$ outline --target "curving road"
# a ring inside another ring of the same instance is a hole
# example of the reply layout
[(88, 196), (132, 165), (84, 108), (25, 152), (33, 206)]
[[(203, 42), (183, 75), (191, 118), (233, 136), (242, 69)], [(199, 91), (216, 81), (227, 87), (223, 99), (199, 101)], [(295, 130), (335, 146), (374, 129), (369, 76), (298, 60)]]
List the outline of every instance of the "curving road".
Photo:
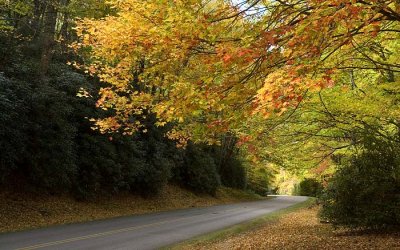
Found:
[(189, 239), (196, 236), (218, 230), (227, 227), (285, 208), (306, 200), (308, 197), (290, 196), (278, 196), (273, 199), (262, 201), (250, 202), (201, 208), (187, 209), (110, 219), (77, 224), (64, 225), (22, 232), (0, 234), (0, 249), (18, 249), (22, 250), (41, 249), (94, 249), (98, 250), (105, 249), (155, 249)]

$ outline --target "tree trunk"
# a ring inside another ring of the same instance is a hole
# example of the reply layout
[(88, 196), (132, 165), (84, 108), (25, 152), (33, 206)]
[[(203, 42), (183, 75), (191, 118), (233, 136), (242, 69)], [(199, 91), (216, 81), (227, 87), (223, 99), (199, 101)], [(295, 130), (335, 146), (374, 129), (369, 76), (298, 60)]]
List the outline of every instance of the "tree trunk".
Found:
[(44, 13), (44, 7), (45, 7), (42, 0), (34, 0), (34, 5), (33, 16), (32, 20), (31, 29), (33, 40), (37, 40), (39, 38), (41, 29), (40, 23), (41, 17)]
[[(61, 49), (62, 53), (67, 53), (68, 51), (68, 46), (67, 46), (70, 41), (69, 26), (69, 14), (66, 10), (61, 17), (62, 18), (60, 31), (59, 32), (57, 35), (58, 38), (61, 42)], [(67, 6), (69, 5), (70, 1), (71, 0), (62, 0), (62, 6), (66, 7)]]
[(41, 52), (40, 73), (40, 77), (42, 81), (46, 81), (46, 78), (51, 61), (53, 52), (55, 32), (57, 17), (57, 12), (56, 3), (50, 0), (46, 7), (44, 22), (44, 29), (42, 34), (41, 45)]

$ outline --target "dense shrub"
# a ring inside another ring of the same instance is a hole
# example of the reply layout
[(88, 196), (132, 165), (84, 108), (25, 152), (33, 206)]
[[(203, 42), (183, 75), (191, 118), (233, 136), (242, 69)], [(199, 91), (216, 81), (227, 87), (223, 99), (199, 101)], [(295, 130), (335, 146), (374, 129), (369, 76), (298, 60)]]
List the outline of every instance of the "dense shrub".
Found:
[(222, 162), (222, 163), (219, 170), (219, 173), (221, 177), (221, 181), (224, 186), (240, 189), (245, 189), (246, 187), (247, 182), (246, 177), (246, 172), (245, 168), (240, 160), (236, 157), (230, 157), (226, 159)]
[(398, 145), (375, 139), (371, 139), (366, 145), (362, 153), (353, 157), (351, 161), (339, 169), (330, 182), (322, 197), (322, 201), (323, 207), (321, 213), (322, 217), (336, 225), (340, 225), (352, 227), (361, 227), (374, 228), (392, 225), (400, 225), (400, 151)]
[(26, 136), (26, 131), (29, 126), (29, 122), (27, 118), (29, 111), (29, 107), (25, 99), (30, 94), (31, 89), (27, 84), (7, 78), (4, 75), (0, 74), (0, 151), (0, 184), (8, 178), (10, 173), (16, 169), (18, 165), (22, 165), (27, 154), (27, 148), (28, 140)]
[(241, 159), (239, 154), (239, 150), (236, 145), (237, 139), (233, 134), (227, 133), (222, 136), (221, 141), (221, 145), (208, 146), (207, 151), (215, 161), (217, 166), (217, 170), (221, 180), (222, 185), (233, 188), (242, 189), (246, 189), (247, 181), (246, 170)]
[(77, 156), (78, 164), (78, 171), (74, 189), (75, 193), (78, 198), (87, 198), (97, 193), (104, 192), (116, 191), (119, 189), (121, 178), (120, 170), (121, 166), (116, 163), (118, 157), (116, 148), (105, 137), (91, 134), (82, 134), (78, 136), (77, 144), (78, 144)]
[[(0, 107), (1, 111), (0, 120), (0, 134), (2, 138), (0, 143), (1, 155), (1, 161), (0, 165), (2, 170), (0, 180), (6, 181), (7, 176), (11, 174), (19, 177), (18, 182), (29, 182), (33, 186), (48, 189), (53, 192), (57, 189), (63, 189), (72, 185), (76, 169), (75, 162), (75, 149), (74, 144), (75, 128), (70, 121), (72, 110), (71, 106), (67, 103), (67, 96), (50, 85), (35, 86), (35, 82), (28, 82), (3, 76), (0, 78)], [(17, 71), (22, 72), (28, 67), (21, 66)]]
[(184, 162), (182, 166), (176, 170), (178, 174), (178, 180), (185, 186), (197, 192), (210, 194), (214, 195), (217, 189), (220, 184), (220, 178), (217, 172), (217, 167), (214, 158), (205, 150), (201, 146), (196, 146), (190, 143), (185, 151)]
[(136, 191), (146, 196), (157, 194), (167, 183), (171, 176), (171, 170), (174, 166), (173, 155), (177, 153), (174, 145), (163, 137), (161, 131), (154, 131), (154, 128), (149, 130), (149, 133), (141, 136), (142, 143), (144, 150), (141, 158), (145, 160), (145, 165), (137, 175), (133, 186), (131, 184), (132, 191)]
[(306, 196), (316, 197), (320, 196), (321, 192), (322, 192), (323, 188), (322, 184), (320, 182), (313, 178), (305, 178), (305, 179), (295, 186), (295, 190), (294, 193), (295, 195)]
[(175, 181), (197, 192), (214, 194), (222, 179), (224, 185), (243, 189), (246, 182), (244, 169), (235, 154), (221, 159), (221, 147), (190, 144), (187, 150), (178, 149), (173, 141), (166, 139), (163, 135), (169, 127), (159, 128), (154, 125), (155, 117), (150, 114), (145, 122), (149, 132), (133, 136), (103, 135), (93, 130), (87, 118), (101, 117), (110, 112), (95, 108), (95, 98), (80, 98), (75, 95), (82, 86), (95, 96), (100, 85), (95, 79), (87, 79), (64, 64), (54, 63), (50, 65), (48, 79), (45, 83), (38, 80), (37, 73), (38, 69), (37, 60), (26, 58), (20, 60), (16, 59), (0, 69), (4, 71), (0, 76), (0, 159), (0, 183), (11, 187), (17, 184), (16, 180), (23, 183), (25, 188), (53, 193), (62, 192), (70, 192), (80, 199), (86, 199), (94, 196), (124, 192), (140, 193), (145, 196), (157, 194), (173, 176)]
[(68, 98), (66, 94), (58, 90), (54, 86), (44, 86), (36, 87), (32, 93), (31, 112), (29, 117), (31, 124), (26, 135), (29, 139), (29, 167), (28, 172), (30, 181), (36, 186), (45, 188), (49, 190), (69, 188), (73, 184), (76, 172), (76, 159), (75, 144), (76, 128), (70, 121), (74, 110), (72, 106), (68, 104)]

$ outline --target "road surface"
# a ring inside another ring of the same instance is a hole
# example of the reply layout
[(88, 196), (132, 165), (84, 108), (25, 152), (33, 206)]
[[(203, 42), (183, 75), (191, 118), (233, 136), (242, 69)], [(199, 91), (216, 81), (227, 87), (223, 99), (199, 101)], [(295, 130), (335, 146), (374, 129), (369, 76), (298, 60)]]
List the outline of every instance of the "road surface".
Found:
[(150, 214), (116, 218), (91, 222), (58, 226), (21, 232), (0, 234), (0, 249), (18, 249), (22, 250), (41, 249), (83, 249), (87, 250), (118, 249), (155, 249), (189, 239), (196, 236), (228, 227), (293, 205), (306, 200), (306, 197), (286, 196), (277, 196), (276, 198), (267, 200), (201, 208), (184, 209)]

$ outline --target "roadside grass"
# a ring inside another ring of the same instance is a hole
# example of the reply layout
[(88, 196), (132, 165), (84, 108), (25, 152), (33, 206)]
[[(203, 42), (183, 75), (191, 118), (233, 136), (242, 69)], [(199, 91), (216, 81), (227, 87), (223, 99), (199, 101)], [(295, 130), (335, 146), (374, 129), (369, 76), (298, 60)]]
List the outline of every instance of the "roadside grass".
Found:
[(215, 196), (196, 194), (180, 187), (172, 185), (167, 185), (158, 196), (146, 198), (131, 194), (122, 194), (106, 197), (100, 197), (96, 199), (88, 201), (78, 201), (69, 196), (57, 196), (53, 195), (20, 193), (5, 191), (0, 191), (0, 233), (7, 232), (18, 231), (55, 225), (75, 223), (141, 214), (194, 207), (202, 207), (248, 201), (260, 200), (265, 198), (250, 192), (223, 187), (219, 188)]
[(252, 220), (247, 222), (241, 223), (231, 227), (207, 234), (173, 245), (161, 249), (164, 250), (175, 250), (190, 249), (209, 245), (214, 243), (245, 232), (253, 231), (259, 229), (259, 228), (278, 221), (281, 217), (285, 215), (296, 211), (303, 208), (308, 208), (315, 205), (316, 199), (311, 197), (305, 201), (289, 207), (266, 215)]

